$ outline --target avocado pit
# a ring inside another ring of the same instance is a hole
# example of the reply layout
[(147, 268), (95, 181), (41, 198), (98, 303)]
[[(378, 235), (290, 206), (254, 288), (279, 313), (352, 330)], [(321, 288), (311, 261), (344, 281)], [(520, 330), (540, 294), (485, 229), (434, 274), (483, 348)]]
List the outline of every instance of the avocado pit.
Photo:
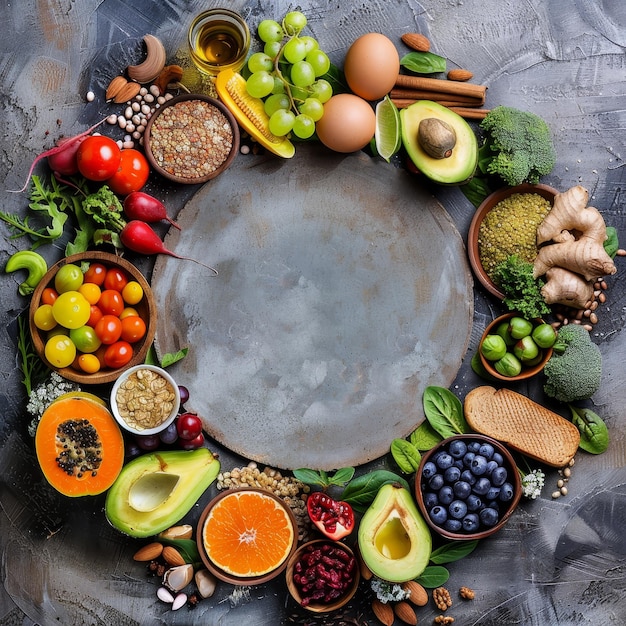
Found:
[(422, 149), (430, 156), (436, 159), (442, 159), (451, 157), (456, 143), (456, 133), (453, 127), (444, 120), (434, 117), (429, 117), (421, 120), (418, 127), (418, 142)]

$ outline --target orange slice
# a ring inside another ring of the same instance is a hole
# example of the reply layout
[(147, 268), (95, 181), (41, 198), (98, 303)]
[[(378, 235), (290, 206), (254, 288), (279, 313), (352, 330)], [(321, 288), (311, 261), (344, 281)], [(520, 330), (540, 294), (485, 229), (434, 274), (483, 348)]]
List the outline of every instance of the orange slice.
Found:
[(270, 495), (254, 491), (235, 491), (224, 496), (212, 508), (207, 516), (203, 529), (203, 540), (206, 553), (213, 564), (228, 574), (239, 577), (255, 577), (264, 575), (278, 568), (288, 557), (293, 544), (295, 535), (293, 523), (284, 505)]

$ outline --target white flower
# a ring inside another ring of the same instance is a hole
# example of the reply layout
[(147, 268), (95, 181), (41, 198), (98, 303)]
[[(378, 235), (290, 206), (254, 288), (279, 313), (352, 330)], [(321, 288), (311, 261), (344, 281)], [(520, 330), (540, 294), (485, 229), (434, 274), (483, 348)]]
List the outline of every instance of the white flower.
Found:
[(34, 437), (39, 420), (48, 406), (56, 399), (67, 392), (81, 391), (79, 386), (62, 378), (57, 372), (51, 372), (48, 380), (43, 382), (31, 392), (26, 408), (27, 412), (34, 417), (28, 427), (29, 434)]
[(410, 592), (404, 590), (401, 585), (384, 581), (375, 577), (373, 577), (370, 582), (371, 589), (374, 591), (379, 601), (385, 604), (389, 602), (395, 602), (403, 600), (409, 597)]
[(544, 472), (538, 469), (536, 469), (522, 476), (522, 492), (524, 496), (530, 499), (536, 499), (540, 494), (545, 482), (545, 476)]

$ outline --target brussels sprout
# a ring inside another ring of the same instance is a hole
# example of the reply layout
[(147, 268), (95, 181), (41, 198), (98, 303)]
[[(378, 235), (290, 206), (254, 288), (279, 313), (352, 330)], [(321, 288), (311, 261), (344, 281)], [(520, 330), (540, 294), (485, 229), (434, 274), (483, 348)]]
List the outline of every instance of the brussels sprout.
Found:
[(539, 348), (532, 338), (531, 336), (525, 336), (516, 343), (513, 350), (515, 356), (524, 363), (531, 361), (536, 358), (539, 353)]
[(495, 362), (494, 366), (497, 372), (503, 376), (510, 377), (518, 376), (522, 369), (522, 365), (519, 359), (512, 353), (506, 353), (501, 359)]
[(507, 353), (507, 347), (503, 338), (499, 335), (494, 335), (490, 334), (486, 336), (481, 345), (481, 352), (486, 359), (492, 361), (496, 361), (502, 358)]
[(516, 343), (516, 339), (511, 336), (509, 330), (509, 321), (504, 321), (499, 324), (496, 328), (496, 334), (501, 336), (504, 340), (507, 346), (512, 346)]
[(543, 323), (534, 328), (531, 336), (537, 345), (541, 348), (549, 348), (553, 346), (557, 338), (557, 332), (549, 323)]
[(521, 317), (512, 317), (509, 322), (509, 331), (511, 336), (516, 339), (520, 339), (527, 336), (531, 334), (533, 327), (532, 322), (529, 321)]

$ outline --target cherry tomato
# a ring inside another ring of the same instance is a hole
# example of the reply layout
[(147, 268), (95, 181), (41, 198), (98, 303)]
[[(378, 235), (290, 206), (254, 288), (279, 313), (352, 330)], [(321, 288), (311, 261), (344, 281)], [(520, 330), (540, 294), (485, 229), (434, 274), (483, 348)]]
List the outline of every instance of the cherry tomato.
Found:
[(120, 292), (112, 289), (105, 289), (102, 293), (97, 305), (104, 314), (119, 316), (124, 309), (124, 303)]
[(90, 264), (87, 270), (84, 275), (84, 282), (93, 283), (99, 286), (102, 286), (107, 272), (107, 268), (104, 264), (95, 262)]
[(54, 288), (50, 287), (46, 287), (42, 293), (41, 300), (41, 304), (53, 304), (59, 294)]
[(135, 316), (139, 316), (138, 312), (135, 308), (131, 307), (125, 307), (121, 314), (119, 315), (120, 319), (124, 319), (126, 317)]
[(79, 351), (85, 353), (93, 353), (99, 348), (102, 343), (93, 327), (86, 325), (79, 328), (70, 330), (69, 336)]
[(143, 289), (137, 281), (131, 280), (126, 284), (122, 290), (122, 296), (125, 303), (130, 305), (134, 305), (139, 303), (143, 297)]
[(76, 291), (69, 291), (61, 293), (52, 306), (52, 313), (56, 322), (69, 329), (78, 328), (86, 324), (90, 316), (90, 305), (83, 295)]
[(69, 263), (59, 268), (55, 276), (54, 281), (55, 290), (60, 294), (69, 291), (77, 291), (79, 287), (83, 284), (83, 273), (77, 265)]
[(104, 281), (103, 286), (105, 290), (112, 289), (122, 293), (123, 288), (128, 284), (129, 280), (127, 274), (122, 270), (118, 268), (111, 268), (107, 270)]
[(105, 314), (96, 324), (94, 328), (95, 333), (102, 343), (108, 345), (112, 344), (119, 340), (122, 330), (122, 323), (116, 315)]
[(108, 137), (100, 135), (92, 135), (83, 140), (76, 154), (78, 168), (81, 174), (86, 178), (93, 181), (104, 181), (112, 177), (117, 170), (121, 159), (121, 150), (115, 141)]
[(125, 196), (135, 191), (139, 191), (146, 184), (150, 171), (149, 165), (143, 154), (137, 150), (133, 149), (125, 149), (121, 151), (121, 157), (116, 171), (111, 178), (107, 179), (106, 183), (115, 193)]
[(38, 329), (47, 331), (52, 329), (58, 324), (54, 318), (51, 304), (41, 304), (35, 311), (33, 318), (33, 322)]
[(76, 347), (67, 335), (55, 335), (47, 340), (44, 350), (45, 356), (49, 363), (55, 367), (62, 368), (70, 366), (74, 360), (76, 353)]
[(146, 325), (142, 318), (138, 316), (128, 316), (121, 320), (122, 330), (121, 335), (121, 339), (130, 343), (136, 343), (144, 337), (146, 332)]
[(84, 283), (78, 288), (79, 294), (80, 292), (91, 305), (95, 305), (99, 301), (101, 294), (101, 290), (99, 286), (93, 283)]
[(77, 361), (78, 368), (85, 373), (92, 374), (97, 372), (101, 369), (101, 365), (99, 359), (93, 354), (83, 354), (78, 356)]
[(104, 362), (106, 366), (112, 369), (116, 369), (124, 366), (130, 361), (133, 355), (133, 348), (127, 341), (118, 341), (108, 346), (108, 347), (104, 353)]
[(177, 419), (177, 429), (179, 437), (186, 440), (192, 440), (202, 433), (202, 421), (198, 415), (191, 413), (182, 413)]
[(90, 316), (86, 324), (91, 327), (94, 328), (97, 323), (103, 316), (102, 311), (95, 305), (90, 305)]
[(350, 534), (354, 528), (355, 522), (353, 509), (349, 503), (335, 500), (323, 492), (319, 491), (310, 494), (307, 500), (307, 510), (310, 518), (322, 533), (331, 539), (338, 540)]

